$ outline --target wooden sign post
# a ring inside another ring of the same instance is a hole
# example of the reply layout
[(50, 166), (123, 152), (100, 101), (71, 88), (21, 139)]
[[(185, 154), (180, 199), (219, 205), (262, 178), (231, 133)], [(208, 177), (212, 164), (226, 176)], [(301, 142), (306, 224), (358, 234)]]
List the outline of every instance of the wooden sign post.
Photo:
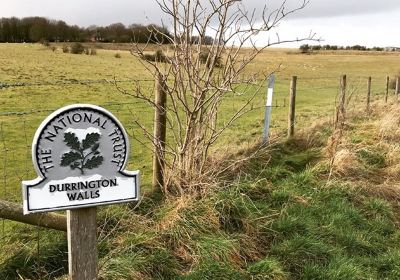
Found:
[(67, 224), (68, 246), (68, 252), (69, 274), (71, 280), (79, 279), (86, 280), (96, 280), (98, 273), (98, 267), (97, 263), (98, 259), (97, 248), (97, 230), (96, 207), (92, 207), (88, 208), (85, 208), (67, 211)]
[(124, 171), (128, 159), (129, 145), (128, 137), (121, 123), (109, 112), (97, 106), (85, 104), (79, 104), (61, 108), (45, 119), (38, 129), (33, 140), (32, 151), (33, 162), (39, 177), (34, 180), (22, 182), (22, 187), (24, 202), (24, 214), (62, 210), (67, 210), (67, 223), (69, 272), (71, 280), (96, 280), (98, 273), (96, 206), (134, 201), (139, 199), (139, 171)]

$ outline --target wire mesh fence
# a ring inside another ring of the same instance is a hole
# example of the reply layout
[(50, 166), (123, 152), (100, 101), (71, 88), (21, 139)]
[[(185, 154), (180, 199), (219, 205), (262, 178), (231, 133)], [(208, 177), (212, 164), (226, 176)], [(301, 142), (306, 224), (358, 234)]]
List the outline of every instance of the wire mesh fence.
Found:
[[(142, 80), (70, 80), (36, 83), (0, 83), (0, 161), (0, 199), (20, 203), (22, 198), (21, 181), (35, 178), (36, 174), (32, 165), (31, 152), (32, 137), (40, 123), (48, 114), (65, 105), (73, 103), (91, 103), (106, 108), (114, 114), (123, 122), (131, 139), (131, 148), (133, 152), (128, 162), (134, 168), (139, 168), (143, 170), (143, 181), (149, 180), (151, 175), (151, 153), (140, 147), (140, 141), (145, 141), (132, 120), (138, 120), (151, 129), (153, 122), (153, 108), (144, 102), (122, 94), (116, 88), (115, 83), (128, 89), (132, 89), (134, 84), (139, 83), (151, 93), (155, 84), (153, 80), (144, 79)], [(340, 88), (339, 77), (333, 76), (323, 77), (298, 77), (296, 105), (296, 130), (302, 129), (310, 125), (314, 121), (324, 117), (334, 117), (337, 98)], [(237, 142), (256, 137), (261, 137), (264, 120), (267, 81), (259, 81), (254, 84), (253, 90), (260, 90), (250, 105), (251, 109), (227, 131), (227, 137), (222, 139), (222, 143), (232, 142), (233, 138)], [(288, 97), (291, 77), (278, 77), (275, 88), (272, 113), (271, 133), (278, 136), (286, 133), (289, 101)], [(367, 77), (349, 77), (348, 91), (348, 110), (355, 110), (366, 101), (366, 85)], [(247, 97), (238, 90), (238, 94), (232, 94), (223, 101), (221, 114), (231, 114), (240, 108)], [(373, 77), (372, 100), (383, 99), (385, 91), (385, 83), (386, 77)], [(1, 219), (0, 238), (0, 243), (9, 238), (14, 234), (13, 228), (16, 223)], [(36, 227), (36, 249), (39, 260), (41, 252), (41, 233), (43, 229)]]

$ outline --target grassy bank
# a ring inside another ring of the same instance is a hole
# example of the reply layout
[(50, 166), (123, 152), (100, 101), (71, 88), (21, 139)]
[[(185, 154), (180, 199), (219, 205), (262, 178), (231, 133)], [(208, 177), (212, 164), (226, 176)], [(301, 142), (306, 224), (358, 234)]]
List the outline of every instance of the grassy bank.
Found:
[[(400, 275), (400, 231), (398, 226), (399, 178), (396, 171), (400, 163), (400, 157), (394, 152), (398, 150), (397, 135), (398, 128), (388, 127), (388, 118), (400, 119), (398, 105), (380, 105), (368, 118), (360, 112), (349, 119), (333, 155), (334, 161), (330, 156), (332, 133), (328, 122), (319, 122), (290, 141), (279, 142), (270, 149), (262, 151), (239, 168), (226, 173), (220, 184), (213, 186), (205, 193), (161, 200), (156, 196), (146, 193), (139, 205), (130, 205), (102, 208), (99, 231), (100, 271), (101, 279), (398, 279)], [(3, 249), (12, 251), (12, 242), (21, 242), (25, 235), (26, 249), (7, 257), (0, 266), (1, 279), (16, 279), (17, 273), (26, 278), (42, 279), (65, 278), (66, 269), (65, 236), (42, 229), (42, 251), (38, 260), (28, 227), (16, 227), (19, 237), (8, 241)], [(242, 158), (254, 150), (241, 153)], [(387, 134), (388, 129), (395, 133)]]
[[(400, 159), (397, 155), (399, 138), (398, 127), (400, 113), (395, 104), (388, 106), (375, 101), (373, 113), (368, 116), (359, 109), (365, 96), (366, 76), (373, 75), (373, 100), (381, 99), (386, 75), (396, 73), (400, 57), (396, 54), (384, 55), (371, 53), (360, 55), (356, 53), (301, 55), (285, 50), (274, 50), (263, 53), (249, 71), (267, 72), (282, 63), (275, 92), (280, 106), (287, 95), (290, 75), (299, 75), (296, 139), (289, 141), (281, 140), (230, 170), (205, 192), (164, 200), (150, 191), (151, 152), (139, 142), (144, 140), (132, 122), (137, 118), (151, 128), (153, 113), (150, 109), (118, 93), (114, 85), (107, 83), (89, 83), (84, 81), (141, 79), (151, 93), (153, 83), (138, 60), (123, 51), (121, 58), (114, 58), (115, 50), (99, 50), (97, 56), (64, 54), (60, 50), (53, 52), (39, 45), (16, 45), (0, 44), (0, 83), (21, 83), (21, 86), (0, 89), (1, 156), (1, 181), (0, 198), (20, 201), (20, 181), (36, 177), (31, 163), (30, 146), (34, 131), (50, 110), (76, 102), (102, 105), (116, 115), (129, 130), (132, 149), (128, 170), (140, 169), (143, 175), (144, 195), (139, 204), (102, 207), (99, 214), (99, 229), (100, 275), (102, 279), (394, 279), (400, 278), (398, 212)], [(66, 234), (3, 221), (0, 260), (0, 279), (65, 279), (67, 271)], [(219, 156), (234, 152), (231, 158), (242, 159), (254, 152), (258, 146), (253, 144), (261, 134), (264, 113), (261, 109), (249, 113), (232, 127), (217, 145), (215, 154)], [(343, 73), (349, 74), (349, 90), (357, 100), (348, 107), (349, 119), (341, 137), (332, 145), (332, 125), (330, 121), (338, 88), (338, 76)], [(287, 107), (273, 109), (272, 134), (281, 135), (286, 125)], [(224, 112), (230, 112), (243, 101), (243, 96), (233, 96), (224, 107)], [(265, 103), (265, 93), (261, 92), (257, 99), (261, 105)], [(132, 81), (124, 81), (124, 87), (133, 88)]]

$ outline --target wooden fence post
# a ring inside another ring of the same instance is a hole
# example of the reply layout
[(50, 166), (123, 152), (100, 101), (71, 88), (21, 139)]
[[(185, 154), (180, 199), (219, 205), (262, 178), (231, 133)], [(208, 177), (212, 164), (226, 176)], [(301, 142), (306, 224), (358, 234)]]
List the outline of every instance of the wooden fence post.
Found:
[(297, 83), (297, 76), (293, 76), (290, 84), (290, 88), (289, 107), (288, 126), (288, 138), (293, 137), (294, 133), (295, 121), (295, 110)]
[(386, 83), (385, 98), (385, 103), (387, 103), (388, 99), (389, 90), (390, 78), (388, 75), (386, 78)]
[(98, 263), (97, 246), (97, 232), (96, 207), (67, 210), (67, 225), (68, 247), (68, 252), (69, 274), (70, 280), (97, 280), (98, 268), (97, 261)]
[(336, 112), (335, 128), (341, 127), (344, 123), (345, 119), (346, 116), (344, 115), (346, 114), (345, 109), (346, 90), (347, 84), (347, 79), (346, 75), (343, 75), (341, 78), (340, 86), (341, 90), (340, 92), (339, 103)]
[(154, 188), (158, 188), (163, 191), (164, 185), (164, 168), (165, 164), (164, 157), (165, 150), (166, 132), (166, 99), (167, 101), (166, 87), (164, 77), (160, 72), (157, 76), (156, 81), (155, 103), (156, 105), (155, 111), (154, 128), (154, 141), (155, 143), (153, 161), (153, 175), (152, 184)]
[(400, 76), (397, 76), (396, 79), (396, 87), (395, 92), (397, 101), (399, 101), (400, 87)]
[(367, 114), (370, 110), (370, 106), (371, 92), (371, 88), (372, 78), (370, 77), (368, 77), (367, 84), (367, 95), (366, 108)]

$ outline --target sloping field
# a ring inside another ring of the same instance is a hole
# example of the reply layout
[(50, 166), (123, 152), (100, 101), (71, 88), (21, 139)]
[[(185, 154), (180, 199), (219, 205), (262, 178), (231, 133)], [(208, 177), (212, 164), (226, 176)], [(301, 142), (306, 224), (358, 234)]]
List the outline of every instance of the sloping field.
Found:
[[(96, 56), (64, 54), (59, 48), (55, 53), (41, 45), (19, 44), (2, 44), (0, 48), (0, 153), (0, 199), (21, 201), (20, 181), (36, 177), (31, 161), (30, 148), (33, 135), (40, 122), (53, 110), (71, 103), (90, 103), (103, 106), (116, 115), (126, 127), (131, 138), (131, 154), (128, 169), (141, 169), (144, 183), (144, 198), (136, 208), (129, 205), (102, 207), (99, 217), (100, 276), (104, 279), (395, 279), (400, 278), (398, 211), (399, 194), (397, 168), (399, 164), (397, 136), (399, 112), (391, 89), (390, 105), (381, 104), (387, 75), (393, 76), (399, 70), (400, 56), (394, 53), (354, 53), (342, 52), (301, 55), (291, 50), (273, 50), (262, 53), (247, 71), (245, 78), (252, 73), (268, 73), (279, 66), (276, 89), (272, 120), (272, 133), (275, 138), (285, 133), (287, 122), (287, 98), (290, 76), (299, 76), (297, 106), (297, 137), (289, 142), (280, 137), (268, 151), (263, 150), (244, 164), (227, 173), (223, 183), (212, 187), (201, 197), (188, 196), (164, 201), (148, 192), (151, 175), (151, 153), (133, 120), (138, 119), (151, 129), (153, 113), (148, 106), (118, 92), (112, 81), (117, 80), (120, 86), (129, 90), (138, 82), (152, 94), (153, 81), (139, 60), (124, 51), (118, 51), (122, 58), (115, 58), (116, 50), (98, 50)], [(0, 259), (0, 279), (65, 279), (67, 262), (65, 234), (4, 221), (0, 225), (1, 248)], [(255, 149), (254, 143), (262, 135), (265, 95), (264, 85), (254, 104), (255, 110), (246, 115), (232, 127), (216, 146), (215, 153), (244, 157)], [(340, 139), (332, 138), (332, 119), (341, 74), (348, 74), (350, 100), (348, 108), (349, 119)], [(373, 112), (367, 116), (364, 112), (367, 76), (373, 76)], [(243, 95), (232, 95), (222, 106), (228, 115), (246, 99)], [(266, 84), (260, 79), (257, 84)]]

